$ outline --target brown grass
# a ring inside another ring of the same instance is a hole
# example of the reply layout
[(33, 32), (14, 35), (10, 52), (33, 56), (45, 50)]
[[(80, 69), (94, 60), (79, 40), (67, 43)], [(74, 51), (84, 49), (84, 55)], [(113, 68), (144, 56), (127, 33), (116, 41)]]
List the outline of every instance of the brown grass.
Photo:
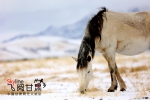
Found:
[[(145, 96), (148, 96), (147, 92), (150, 91), (150, 84), (149, 86), (150, 82), (150, 76), (141, 78), (139, 74), (140, 73), (135, 73), (134, 77), (132, 79), (128, 78), (130, 82), (134, 88), (136, 92), (136, 96), (134, 97), (139, 98), (141, 98)], [(143, 80), (148, 80), (146, 82)]]
[[(30, 79), (33, 77), (37, 77), (42, 75), (43, 76), (50, 76), (45, 78), (44, 79), (45, 82), (49, 81), (66, 82), (77, 82), (78, 80), (78, 78), (73, 75), (76, 74), (75, 66), (71, 66), (76, 64), (76, 63), (71, 57), (67, 57), (65, 58), (56, 58), (44, 59), (30, 60), (22, 61), (4, 62), (0, 62), (0, 68), (4, 70), (2, 70), (2, 74), (0, 74), (0, 77), (1, 83), (5, 83), (4, 84), (0, 84), (0, 87), (5, 87), (5, 89), (0, 88), (0, 94), (8, 94), (6, 93), (11, 92), (10, 86), (7, 85), (7, 80), (8, 78), (15, 79), (20, 79), (24, 80), (25, 79), (23, 78)], [(27, 72), (34, 69), (36, 70), (38, 69), (39, 71), (28, 74), (22, 74), (14, 75), (18, 72), (26, 71)], [(51, 70), (51, 69), (55, 69), (56, 70), (50, 73), (46, 73), (42, 71), (40, 71), (41, 68), (45, 68)], [(67, 73), (74, 76), (64, 77), (58, 77), (60, 74), (60, 76)], [(59, 70), (60, 68), (62, 69), (63, 67), (67, 67), (67, 70)], [(42, 91), (45, 93), (51, 93), (54, 91)], [(31, 80), (27, 80), (25, 81), (31, 83)], [(72, 68), (73, 67), (75, 68)]]
[[(16, 79), (29, 79), (32, 77), (45, 76), (47, 76), (43, 79), (47, 82), (52, 81), (52, 82), (56, 81), (57, 82), (70, 82), (74, 83), (78, 90), (76, 83), (78, 83), (78, 77), (74, 75), (76, 75), (77, 74), (76, 69), (76, 62), (70, 57), (64, 57), (66, 58), (61, 58), (45, 59), (31, 60), (23, 61), (5, 62), (1, 62), (0, 64), (0, 68), (4, 70), (2, 70), (2, 74), (0, 74), (0, 77), (1, 83), (5, 83), (4, 84), (0, 84), (0, 87), (4, 87), (1, 89), (0, 90), (0, 94), (6, 94), (9, 90), (10, 92), (10, 87), (6, 85), (7, 83), (7, 81), (5, 81), (9, 78)], [(142, 65), (140, 65), (135, 67), (131, 66), (132, 67), (124, 66), (119, 66), (118, 70), (119, 70), (121, 74), (123, 74), (130, 79), (131, 84), (132, 84), (135, 89), (135, 91), (141, 92), (142, 95), (146, 95), (146, 91), (150, 91), (150, 79), (150, 74), (146, 72), (150, 71), (150, 56), (140, 55), (142, 56), (131, 57), (127, 57), (119, 55), (117, 55), (116, 58), (117, 64), (121, 64), (124, 65), (127, 63), (137, 63), (141, 61), (146, 62), (146, 66), (144, 62)], [(92, 95), (92, 97), (97, 95), (106, 96), (110, 94), (105, 93), (104, 90), (99, 87), (96, 86), (94, 81), (92, 79), (92, 82), (88, 90), (86, 91), (88, 91), (87, 95)], [(93, 63), (103, 64), (107, 65), (107, 63), (105, 59), (101, 56), (95, 56)], [(27, 75), (26, 74), (22, 74), (16, 75), (17, 71), (18, 72), (26, 71), (27, 72), (34, 69), (39, 71), (31, 73)], [(109, 73), (109, 70), (106, 66), (106, 69), (102, 70), (97, 69), (93, 69), (93, 73), (96, 72)], [(41, 68), (45, 68), (51, 70), (55, 70), (54, 72), (48, 73), (47, 73), (40, 71)], [(43, 91), (43, 93), (52, 93), (55, 91), (53, 90), (46, 90), (48, 91)], [(59, 77), (62, 75), (67, 73), (68, 75), (68, 77)], [(101, 77), (99, 76), (94, 76), (94, 79), (98, 79)], [(59, 70), (63, 68), (64, 66), (66, 70)], [(149, 76), (149, 77), (146, 77), (142, 76), (141, 78), (141, 75)], [(148, 80), (149, 82), (146, 83), (145, 80)], [(30, 79), (29, 81), (29, 83), (31, 83)], [(103, 83), (103, 80), (102, 82), (99, 83)], [(117, 95), (119, 94), (114, 94)]]
[[(121, 74), (131, 73), (135, 72), (146, 71), (150, 70), (150, 66), (142, 66), (132, 67), (128, 67), (124, 66), (119, 68), (118, 69)], [(101, 72), (108, 73), (109, 71), (108, 67), (107, 69), (101, 70)]]
[(150, 68), (150, 66), (139, 66), (137, 67), (130, 67), (132, 68), (123, 67), (119, 68), (119, 72), (123, 74), (128, 73), (136, 72), (143, 71), (148, 71)]
[(0, 88), (0, 94), (6, 94), (12, 91), (8, 88), (9, 87), (4, 86)]
[(96, 87), (93, 87), (89, 89), (86, 91), (91, 93), (92, 92), (100, 92), (101, 90)]

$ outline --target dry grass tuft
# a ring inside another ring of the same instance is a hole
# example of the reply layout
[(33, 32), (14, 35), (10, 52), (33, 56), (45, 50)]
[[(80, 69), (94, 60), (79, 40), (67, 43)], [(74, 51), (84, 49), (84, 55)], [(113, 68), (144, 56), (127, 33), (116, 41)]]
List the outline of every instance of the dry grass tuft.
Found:
[(97, 87), (93, 87), (89, 89), (88, 88), (88, 92), (99, 92), (100, 91)]
[[(131, 73), (135, 72), (146, 71), (150, 70), (150, 66), (144, 66), (130, 67), (131, 68), (127, 67), (124, 66), (119, 68), (118, 69), (121, 74)], [(102, 71), (102, 72), (106, 73), (107, 72), (108, 74), (109, 70), (108, 68), (100, 71)]]
[(133, 67), (127, 68), (129, 67), (123, 67), (119, 68), (119, 72), (123, 74), (128, 73), (137, 72), (144, 71), (148, 71), (150, 68), (150, 66), (136, 66), (138, 67)]
[[(148, 73), (142, 73), (136, 72), (131, 76), (130, 75), (130, 78), (129, 78), (128, 78), (134, 89), (137, 93), (136, 96), (136, 98), (140, 98), (144, 96), (148, 96), (147, 91), (150, 91), (150, 84), (149, 86), (150, 82), (150, 74)], [(131, 80), (131, 77), (133, 77), (132, 78)]]
[(7, 94), (11, 92), (13, 92), (9, 89), (7, 89), (1, 88), (0, 90), (0, 94)]

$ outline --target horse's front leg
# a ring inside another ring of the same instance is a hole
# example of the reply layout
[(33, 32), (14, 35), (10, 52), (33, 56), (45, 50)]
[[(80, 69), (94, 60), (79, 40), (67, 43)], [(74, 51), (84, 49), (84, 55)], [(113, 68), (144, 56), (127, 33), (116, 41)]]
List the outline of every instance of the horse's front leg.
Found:
[(109, 69), (110, 69), (111, 83), (111, 85), (109, 89), (108, 88), (108, 92), (114, 92), (114, 90), (117, 90), (117, 85), (116, 72), (116, 68), (115, 57), (115, 53), (113, 52), (114, 53), (110, 52), (106, 52), (108, 53), (103, 54), (104, 58), (107, 60)]
[(126, 90), (126, 86), (125, 83), (120, 75), (119, 70), (118, 72), (117, 64), (116, 66), (116, 76), (120, 86), (120, 91), (125, 91)]

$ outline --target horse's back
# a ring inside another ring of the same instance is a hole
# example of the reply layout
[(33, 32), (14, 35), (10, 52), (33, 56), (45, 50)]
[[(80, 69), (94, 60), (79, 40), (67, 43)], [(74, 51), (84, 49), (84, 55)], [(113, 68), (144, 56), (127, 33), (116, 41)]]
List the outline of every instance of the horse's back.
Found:
[(145, 51), (146, 50), (150, 48), (150, 12), (144, 12), (126, 13), (120, 13), (108, 11), (106, 14), (106, 22), (104, 25), (104, 29), (102, 34), (105, 39), (111, 41), (111, 45), (113, 45), (117, 52), (121, 54), (128, 55), (135, 55)]
[(115, 22), (119, 23), (123, 25), (127, 25), (126, 26), (137, 30), (141, 30), (145, 31), (145, 30), (148, 32), (146, 33), (150, 35), (150, 12), (137, 12), (127, 13), (123, 13), (108, 11), (106, 14), (108, 13), (108, 16), (106, 17), (110, 17), (112, 21), (113, 20)]

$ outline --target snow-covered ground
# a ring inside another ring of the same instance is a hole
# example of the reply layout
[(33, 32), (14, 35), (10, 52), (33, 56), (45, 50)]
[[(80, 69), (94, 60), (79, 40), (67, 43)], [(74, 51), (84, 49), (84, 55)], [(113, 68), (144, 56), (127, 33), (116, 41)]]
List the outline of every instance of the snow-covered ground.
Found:
[(47, 36), (43, 35), (45, 36), (33, 36), (29, 37), (21, 38), (16, 39), (9, 42), (4, 43), (0, 43), (0, 60), (3, 61), (13, 60), (28, 59), (46, 58), (51, 57), (60, 57), (64, 56), (77, 54), (81, 40), (77, 39), (67, 39), (59, 37), (53, 36)]
[[(93, 62), (93, 78), (90, 83), (86, 94), (80, 94), (78, 90), (78, 76), (76, 70), (76, 62), (70, 57), (53, 58), (47, 59), (30, 60), (24, 61), (2, 62), (0, 64), (0, 81), (1, 79), (0, 88), (1, 86), (0, 93), (0, 99), (3, 100), (13, 99), (14, 100), (25, 100), (23, 99), (39, 100), (43, 99), (44, 100), (133, 100), (150, 99), (150, 54), (149, 52), (145, 52), (145, 53), (135, 56), (130, 57), (126, 56), (118, 55), (117, 53), (116, 59), (119, 70), (127, 86), (127, 90), (124, 92), (120, 92), (118, 87), (117, 91), (116, 91), (112, 93), (108, 93), (107, 90), (109, 88), (110, 84), (110, 75), (108, 70), (107, 63), (103, 57), (99, 55), (100, 56), (96, 56)], [(7, 79), (11, 79), (13, 80), (17, 79), (22, 80), (26, 83), (29, 84), (34, 84), (34, 80), (37, 79), (42, 79), (46, 83), (46, 87), (42, 88), (42, 92), (41, 95), (19, 95), (17, 96), (7, 95), (8, 92), (12, 92), (9, 85), (7, 85)]]

